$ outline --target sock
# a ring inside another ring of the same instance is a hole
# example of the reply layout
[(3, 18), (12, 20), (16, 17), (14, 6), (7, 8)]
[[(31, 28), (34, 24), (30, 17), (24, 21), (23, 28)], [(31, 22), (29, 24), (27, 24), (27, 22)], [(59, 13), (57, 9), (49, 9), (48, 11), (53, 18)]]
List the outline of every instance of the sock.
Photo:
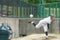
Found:
[(37, 24), (33, 23), (34, 26), (37, 26), (35, 25)]
[(32, 22), (30, 22), (34, 25), (32, 26), (36, 26), (36, 23)]
[(45, 32), (46, 36), (48, 36), (48, 32)]

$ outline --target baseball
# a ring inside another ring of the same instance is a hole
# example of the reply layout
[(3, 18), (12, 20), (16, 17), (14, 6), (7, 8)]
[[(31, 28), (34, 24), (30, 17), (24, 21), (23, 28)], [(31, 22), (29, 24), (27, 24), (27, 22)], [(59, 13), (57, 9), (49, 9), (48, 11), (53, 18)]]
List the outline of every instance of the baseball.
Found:
[(33, 18), (33, 14), (30, 14), (30, 18)]

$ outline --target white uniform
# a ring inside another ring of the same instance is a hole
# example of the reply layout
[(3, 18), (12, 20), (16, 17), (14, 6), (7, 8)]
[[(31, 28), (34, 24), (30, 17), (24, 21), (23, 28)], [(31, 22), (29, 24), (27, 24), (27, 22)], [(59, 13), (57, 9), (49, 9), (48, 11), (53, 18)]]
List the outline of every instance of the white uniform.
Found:
[(44, 32), (47, 32), (48, 30), (47, 23), (50, 24), (51, 23), (51, 19), (50, 16), (48, 17), (43, 19), (39, 21), (40, 22), (36, 25), (36, 29), (37, 28), (43, 27), (44, 28)]

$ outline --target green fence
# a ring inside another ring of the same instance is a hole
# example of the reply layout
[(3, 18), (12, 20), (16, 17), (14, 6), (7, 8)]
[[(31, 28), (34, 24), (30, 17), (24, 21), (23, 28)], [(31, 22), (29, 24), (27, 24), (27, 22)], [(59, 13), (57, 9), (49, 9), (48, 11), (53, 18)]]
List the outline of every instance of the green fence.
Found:
[(5, 17), (13, 17), (17, 18), (15, 17), (20, 18), (29, 18), (29, 15), (32, 14), (33, 14), (35, 18), (37, 14), (36, 8), (37, 10), (37, 6), (31, 4), (18, 0), (0, 0), (0, 16)]
[[(46, 17), (50, 15), (50, 13), (53, 13), (54, 14), (56, 18), (60, 18), (60, 2), (57, 2), (53, 3), (55, 2), (49, 3), (44, 3), (44, 0), (42, 0), (42, 3), (35, 5), (33, 5), (29, 3), (24, 2), (20, 0), (0, 0), (0, 16), (5, 17), (11, 17), (24, 18), (29, 18), (29, 15), (32, 14), (34, 15), (34, 18), (42, 18)], [(41, 1), (40, 0), (40, 2), (41, 2)]]
[(49, 16), (52, 12), (54, 14), (56, 18), (60, 18), (60, 2), (54, 2), (56, 3), (52, 3), (40, 4), (38, 6), (38, 13), (40, 18), (43, 18)]

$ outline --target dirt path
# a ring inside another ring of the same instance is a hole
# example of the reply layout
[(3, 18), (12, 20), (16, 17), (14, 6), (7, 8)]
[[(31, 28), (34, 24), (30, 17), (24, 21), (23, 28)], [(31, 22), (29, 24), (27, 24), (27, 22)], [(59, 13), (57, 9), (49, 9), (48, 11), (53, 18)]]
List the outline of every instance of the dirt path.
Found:
[(60, 34), (49, 34), (49, 35), (48, 39), (45, 38), (44, 34), (33, 34), (26, 36), (26, 37), (13, 39), (13, 40), (60, 40)]

